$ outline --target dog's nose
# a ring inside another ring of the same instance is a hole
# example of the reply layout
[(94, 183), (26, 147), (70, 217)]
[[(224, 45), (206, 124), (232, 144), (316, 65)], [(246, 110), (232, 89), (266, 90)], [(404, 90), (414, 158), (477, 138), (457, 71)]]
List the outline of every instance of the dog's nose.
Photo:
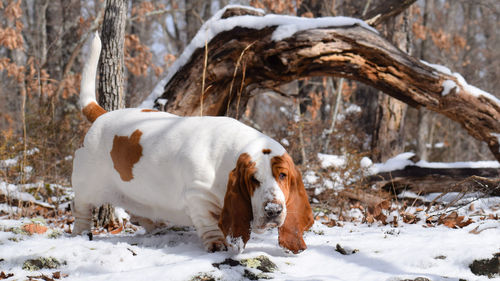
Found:
[(273, 203), (267, 203), (264, 209), (267, 217), (271, 219), (274, 218), (278, 217), (282, 212), (283, 210), (283, 208), (281, 204)]

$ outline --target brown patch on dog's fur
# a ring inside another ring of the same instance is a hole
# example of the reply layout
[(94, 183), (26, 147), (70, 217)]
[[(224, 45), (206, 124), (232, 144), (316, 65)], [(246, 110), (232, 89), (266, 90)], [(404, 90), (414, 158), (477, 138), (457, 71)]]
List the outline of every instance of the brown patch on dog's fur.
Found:
[(251, 202), (251, 197), (255, 189), (259, 187), (259, 183), (255, 180), (254, 175), (256, 171), (255, 162), (252, 161), (251, 156), (246, 153), (242, 153), (239, 157), (235, 168), (230, 172), (223, 207), (218, 224), (225, 237), (229, 236), (232, 238), (236, 238), (241, 237), (244, 244), (250, 239), (250, 222), (252, 221), (253, 217)]
[(271, 149), (263, 149), (262, 152), (264, 154), (270, 154), (271, 153)]
[[(301, 173), (294, 164), (292, 158), (286, 153), (281, 156), (276, 156), (271, 159), (272, 173), (283, 192), (286, 198), (287, 214), (284, 224), (279, 229), (279, 245), (288, 249), (296, 254), (306, 249), (307, 247), (303, 239), (303, 232), (309, 229), (314, 222), (312, 212), (303, 183)], [(284, 177), (280, 178), (281, 173)]]
[(158, 112), (158, 110), (148, 109), (145, 109), (141, 110), (141, 112)]
[(96, 103), (94, 102), (90, 102), (89, 104), (84, 107), (82, 111), (85, 116), (89, 121), (93, 123), (98, 117), (108, 112)]
[(130, 138), (126, 136), (119, 136), (115, 135), (113, 142), (113, 146), (110, 153), (113, 161), (115, 170), (120, 174), (120, 178), (124, 181), (131, 181), (134, 177), (132, 171), (134, 164), (137, 163), (142, 156), (142, 147), (139, 143), (142, 133), (141, 131), (137, 129), (132, 134)]

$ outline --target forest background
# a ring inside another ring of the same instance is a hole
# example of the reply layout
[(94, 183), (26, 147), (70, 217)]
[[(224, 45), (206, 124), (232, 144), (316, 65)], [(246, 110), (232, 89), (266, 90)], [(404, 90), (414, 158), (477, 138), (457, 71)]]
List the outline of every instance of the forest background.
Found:
[[(19, 183), (38, 182), (70, 184), (72, 155), (81, 144), (89, 123), (83, 120), (77, 105), (81, 71), (86, 52), (85, 42), (94, 31), (100, 30), (106, 1), (49, 0), (1, 0), (0, 5), (0, 159), (22, 158), (18, 166), (1, 167), (0, 176), (6, 181)], [(372, 88), (357, 82), (339, 78), (320, 77), (302, 79), (251, 98), (245, 111), (239, 119), (283, 143), (302, 167), (319, 167), (317, 152), (347, 156), (353, 169), (359, 168), (359, 160), (366, 156), (377, 162), (382, 162), (404, 151), (413, 151), (420, 159), (440, 162), (494, 160), (487, 146), (472, 137), (457, 123), (447, 118), (424, 109), (415, 109)], [(124, 89), (127, 107), (137, 106), (147, 97), (204, 22), (226, 4), (251, 5), (272, 13), (312, 17), (345, 15), (361, 18), (384, 1), (315, 0), (293, 1), (288, 0), (278, 1), (257, 0), (247, 1), (180, 1), (168, 0), (156, 1), (130, 0), (126, 19)], [(435, 64), (445, 65), (455, 72), (461, 73), (469, 83), (497, 96), (500, 51), (499, 32), (500, 3), (493, 0), (465, 1), (419, 0), (398, 15), (377, 26), (385, 37), (411, 56)], [(288, 98), (278, 92), (288, 92)]]

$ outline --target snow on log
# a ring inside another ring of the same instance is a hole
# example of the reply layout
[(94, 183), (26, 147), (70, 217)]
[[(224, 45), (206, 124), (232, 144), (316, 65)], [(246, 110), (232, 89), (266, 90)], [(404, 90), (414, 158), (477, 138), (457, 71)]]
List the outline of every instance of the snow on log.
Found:
[[(143, 107), (155, 107), (179, 115), (226, 115), (238, 117), (238, 112), (243, 112), (250, 95), (258, 94), (259, 89), (267, 88), (274, 89), (283, 84), (300, 78), (314, 76), (326, 76), (343, 77), (362, 82), (375, 88), (414, 107), (425, 107), (460, 123), (472, 137), (487, 143), (494, 156), (500, 161), (500, 103), (494, 96), (467, 84), (460, 75), (421, 61), (407, 55), (378, 34), (375, 30), (362, 21), (350, 18), (328, 18), (308, 19), (289, 16), (267, 15), (257, 9), (239, 6), (231, 6), (223, 9), (204, 25), (174, 65), (168, 75), (144, 103)], [(208, 49), (205, 53), (205, 44)]]
[(448, 163), (417, 161), (415, 154), (407, 152), (396, 156), (383, 163), (372, 164), (368, 170), (371, 175), (364, 179), (369, 183), (386, 190), (398, 193), (405, 191), (410, 191), (417, 194), (425, 194), (437, 192), (473, 192), (477, 191), (492, 196), (500, 196), (500, 162), (494, 161), (460, 162)]

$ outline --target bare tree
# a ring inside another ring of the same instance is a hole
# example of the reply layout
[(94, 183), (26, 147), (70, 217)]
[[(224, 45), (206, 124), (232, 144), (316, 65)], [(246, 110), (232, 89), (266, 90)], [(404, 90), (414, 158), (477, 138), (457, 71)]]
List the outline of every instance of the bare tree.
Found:
[[(124, 67), (124, 50), (125, 30), (128, 0), (107, 0), (104, 15), (103, 25), (101, 34), (103, 45), (100, 59), (99, 70), (99, 76), (100, 76), (98, 89), (99, 95), (99, 104), (108, 111), (125, 108), (125, 99), (123, 87), (124, 79), (123, 69)], [(105, 227), (114, 224), (114, 208), (110, 204), (106, 204), (94, 211), (94, 221), (97, 227)]]
[(99, 67), (99, 84), (98, 88), (99, 96), (99, 104), (107, 110), (113, 110), (125, 107), (125, 100), (123, 88), (124, 76), (123, 72), (124, 60), (124, 51), (125, 29), (128, 1), (126, 0), (107, 0), (101, 35), (103, 43)]

